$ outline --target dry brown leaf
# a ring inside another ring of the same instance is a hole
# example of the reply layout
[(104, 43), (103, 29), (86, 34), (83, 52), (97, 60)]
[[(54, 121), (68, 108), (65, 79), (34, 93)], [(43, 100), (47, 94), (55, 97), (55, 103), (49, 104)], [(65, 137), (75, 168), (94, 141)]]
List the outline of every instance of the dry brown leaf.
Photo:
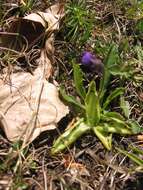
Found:
[(32, 21), (27, 19), (21, 18), (17, 18), (19, 19), (14, 19), (10, 24), (9, 22), (9, 27), (7, 30), (7, 31), (1, 33), (0, 38), (1, 36), (1, 47), (3, 47), (17, 51), (16, 53), (20, 52), (24, 52), (31, 48), (32, 46), (33, 45), (37, 43), (41, 40), (45, 33), (45, 29), (40, 22)]
[(19, 52), (23, 52), (26, 51), (31, 48), (38, 42), (42, 39), (44, 39), (45, 35), (59, 29), (59, 22), (64, 15), (64, 8), (63, 4), (58, 3), (48, 8), (46, 12), (41, 12), (33, 13), (22, 18), (16, 18), (12, 20), (12, 21), (8, 23), (8, 27), (6, 31), (5, 32), (1, 32), (0, 36), (1, 40), (1, 47), (3, 47), (11, 49)]
[[(37, 61), (39, 65), (35, 71), (33, 71), (33, 75), (24, 71), (14, 72), (10, 75), (6, 73), (0, 81), (0, 125), (4, 130), (9, 140), (13, 141), (20, 140), (24, 141), (23, 146), (31, 142), (43, 131), (55, 129), (58, 122), (69, 113), (68, 107), (63, 104), (60, 100), (58, 96), (58, 90), (56, 86), (48, 82), (47, 80), (51, 74), (52, 67), (53, 61), (53, 56), (54, 50), (53, 43), (54, 37), (52, 32), (45, 42), (45, 47), (41, 51), (41, 57)], [(34, 26), (42, 25), (41, 29), (35, 29), (38, 31), (37, 33), (28, 34), (29, 30), (21, 29), (27, 37), (28, 45), (34, 41), (39, 31), (43, 31), (42, 26), (46, 32), (49, 31), (57, 30), (59, 26), (59, 20), (63, 13), (63, 12), (58, 13), (58, 9), (62, 8), (57, 4), (52, 8), (48, 9), (47, 13), (38, 13), (36, 17), (32, 14), (23, 19), (17, 20), (17, 22), (13, 22), (13, 27), (18, 22), (24, 23), (26, 28), (27, 23), (32, 24), (34, 23)], [(23, 45), (18, 44), (15, 45), (14, 50), (18, 51), (23, 48)], [(48, 22), (48, 29), (45, 29), (46, 25), (43, 24)], [(7, 42), (8, 44), (11, 38), (10, 37)], [(18, 27), (15, 26), (14, 29)]]
[(142, 100), (143, 102), (143, 92), (140, 92), (139, 91), (138, 96), (141, 102)]
[(76, 177), (77, 175), (82, 176), (90, 176), (89, 172), (86, 167), (82, 164), (78, 163), (72, 163), (70, 166), (69, 170), (72, 175), (72, 176)]
[[(6, 134), (9, 140), (13, 141), (26, 138), (31, 142), (33, 140), (43, 131), (48, 130), (55, 129), (58, 121), (69, 113), (68, 107), (61, 102), (58, 97), (58, 91), (56, 87), (52, 84), (48, 82), (41, 75), (43, 68), (39, 68), (34, 72), (34, 76), (28, 73), (16, 73), (12, 75), (10, 81), (0, 81), (0, 107), (1, 127), (3, 127)], [(27, 131), (29, 127), (31, 132), (29, 131), (27, 135)]]
[(67, 170), (68, 171), (70, 172), (73, 177), (82, 176), (90, 176), (89, 172), (85, 166), (86, 165), (84, 165), (80, 163), (75, 162), (73, 158), (72, 159), (70, 155), (65, 155), (63, 160), (64, 166)]
[(137, 140), (142, 141), (143, 141), (143, 134), (139, 135), (137, 135)]

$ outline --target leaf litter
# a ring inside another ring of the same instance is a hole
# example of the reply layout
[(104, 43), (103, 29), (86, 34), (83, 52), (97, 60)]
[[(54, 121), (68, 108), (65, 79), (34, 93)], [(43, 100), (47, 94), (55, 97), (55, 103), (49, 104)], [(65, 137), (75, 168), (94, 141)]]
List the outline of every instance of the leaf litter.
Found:
[[(24, 72), (25, 71), (15, 72), (13, 71), (10, 75), (4, 74), (1, 76), (0, 85), (0, 114), (1, 120), (0, 125), (4, 130), (8, 139), (11, 141), (23, 140), (27, 143), (29, 143), (35, 139), (42, 132), (47, 130), (51, 130), (56, 128), (58, 122), (69, 113), (68, 107), (63, 104), (59, 98), (58, 90), (58, 86), (57, 86), (47, 81), (52, 74), (53, 59), (51, 59), (54, 55), (54, 49), (53, 45), (54, 39), (54, 32), (59, 29), (59, 23), (62, 17), (64, 16), (63, 7), (61, 4), (56, 4), (49, 8), (45, 13), (43, 12), (33, 13), (23, 18), (17, 18), (11, 21), (10, 26), (8, 32), (4, 32), (1, 37), (2, 41), (2, 47), (6, 47), (8, 50), (11, 49), (18, 52), (26, 51), (33, 46), (34, 46), (37, 41), (37, 39), (45, 37), (44, 47), (41, 49), (41, 53), (40, 57), (36, 61), (38, 66), (32, 73)], [(22, 42), (20, 45), (21, 39), (17, 40), (18, 35), (23, 37), (27, 43), (27, 50)]]

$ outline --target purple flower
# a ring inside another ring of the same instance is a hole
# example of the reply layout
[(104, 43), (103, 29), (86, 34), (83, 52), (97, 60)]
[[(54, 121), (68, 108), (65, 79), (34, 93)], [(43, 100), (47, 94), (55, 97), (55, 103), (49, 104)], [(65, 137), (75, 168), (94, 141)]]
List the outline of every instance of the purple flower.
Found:
[(89, 66), (91, 64), (91, 60), (95, 58), (95, 57), (92, 53), (85, 51), (85, 53), (84, 51), (82, 55), (81, 62), (84, 66), (85, 65)]
[(91, 72), (95, 73), (94, 72), (98, 74), (102, 74), (103, 72), (104, 66), (101, 60), (102, 59), (97, 58), (93, 53), (86, 51), (84, 52), (83, 53), (81, 59), (81, 65), (83, 65), (83, 68), (84, 66), (87, 72)]

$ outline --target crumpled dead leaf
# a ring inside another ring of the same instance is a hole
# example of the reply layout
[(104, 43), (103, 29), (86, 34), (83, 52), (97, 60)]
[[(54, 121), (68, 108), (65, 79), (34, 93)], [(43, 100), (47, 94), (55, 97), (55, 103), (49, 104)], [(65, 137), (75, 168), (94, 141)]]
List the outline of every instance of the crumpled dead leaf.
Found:
[[(12, 73), (7, 75), (7, 73), (1, 77), (0, 82), (0, 125), (4, 130), (8, 139), (12, 141), (23, 140), (25, 144), (29, 143), (32, 141), (43, 131), (55, 129), (58, 122), (69, 113), (68, 107), (63, 104), (60, 100), (58, 96), (58, 90), (56, 86), (48, 82), (47, 80), (51, 74), (52, 64), (53, 59), (52, 59), (54, 51), (53, 43), (54, 37), (52, 32), (50, 35), (45, 41), (45, 47), (41, 51), (41, 57), (37, 61), (39, 66), (33, 71), (33, 75), (27, 72), (21, 71)], [(57, 3), (55, 6), (50, 8), (44, 15), (46, 14), (45, 19), (48, 19), (44, 22), (49, 22), (50, 30), (54, 30), (58, 29), (59, 25), (59, 18), (64, 14), (60, 12), (58, 16), (59, 5)], [(57, 12), (52, 12), (51, 10), (55, 10)]]
[(143, 102), (143, 92), (140, 92), (139, 91), (138, 96), (141, 102), (142, 100)]
[(72, 176), (72, 177), (76, 178), (78, 176), (90, 176), (89, 172), (86, 167), (86, 166), (80, 163), (75, 162), (71, 156), (69, 155), (64, 155), (63, 162), (64, 166), (67, 170)]
[(0, 33), (0, 37), (1, 41), (0, 46), (3, 47), (10, 49), (15, 50), (15, 54), (17, 52), (24, 52), (30, 49), (31, 48), (42, 39), (47, 35), (52, 32), (59, 29), (59, 21), (63, 18), (64, 14), (64, 5), (61, 3), (57, 3), (46, 10), (46, 12), (39, 12), (30, 14), (24, 17), (16, 18), (8, 22), (7, 30), (3, 32)]
[[(69, 112), (68, 107), (61, 102), (58, 97), (58, 91), (56, 87), (41, 76), (42, 68), (35, 69), (34, 76), (29, 73), (16, 73), (12, 75), (10, 81), (0, 81), (0, 110), (1, 124), (9, 140), (13, 141), (21, 139), (24, 139), (25, 135), (29, 135), (28, 139), (31, 141), (37, 137), (42, 131), (54, 129), (56, 128), (56, 123)], [(32, 134), (26, 132), (30, 126), (31, 129), (33, 124), (34, 130), (30, 129)]]

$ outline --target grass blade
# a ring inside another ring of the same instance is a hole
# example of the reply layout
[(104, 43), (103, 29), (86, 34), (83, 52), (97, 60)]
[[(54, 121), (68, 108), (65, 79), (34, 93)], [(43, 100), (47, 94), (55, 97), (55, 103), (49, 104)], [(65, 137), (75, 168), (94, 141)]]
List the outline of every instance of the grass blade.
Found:
[(118, 151), (128, 157), (133, 161), (140, 166), (143, 166), (143, 160), (139, 158), (139, 157), (132, 153), (128, 153), (127, 151), (119, 149), (120, 148), (116, 148)]

